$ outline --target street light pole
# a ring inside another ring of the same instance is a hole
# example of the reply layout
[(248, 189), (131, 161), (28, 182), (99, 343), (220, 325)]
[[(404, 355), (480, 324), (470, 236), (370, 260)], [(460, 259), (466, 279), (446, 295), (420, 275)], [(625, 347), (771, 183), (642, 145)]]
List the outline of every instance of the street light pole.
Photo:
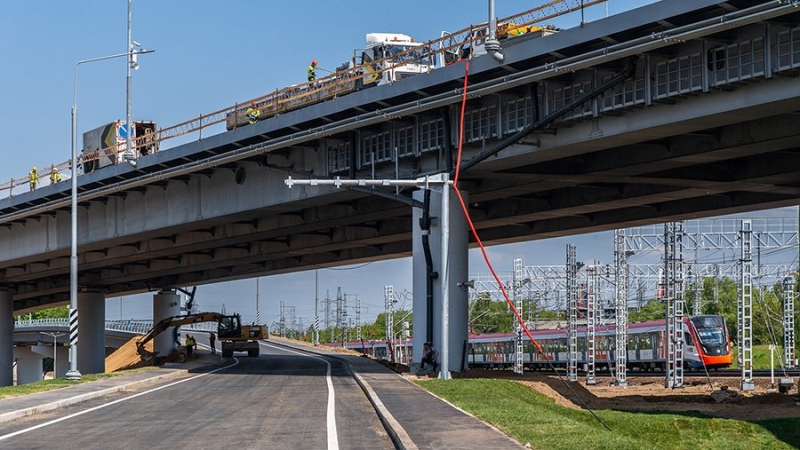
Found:
[(135, 133), (131, 126), (131, 112), (132, 108), (131, 101), (132, 82), (131, 73), (132, 69), (138, 69), (137, 56), (141, 51), (134, 51), (134, 46), (138, 47), (141, 45), (137, 42), (132, 40), (132, 0), (128, 0), (127, 37), (128, 58), (126, 84), (126, 150), (124, 154), (124, 158), (131, 166), (136, 167), (138, 161), (137, 156), (132, 147), (132, 135)]
[[(78, 195), (77, 180), (77, 90), (78, 70), (79, 66), (86, 63), (124, 57), (129, 57), (132, 52), (128, 52), (78, 61), (75, 66), (73, 88), (73, 102), (71, 110), (71, 240), (70, 269), (70, 278), (69, 343), (69, 354), (70, 368), (65, 375), (68, 380), (81, 380), (81, 375), (77, 367), (78, 344), (77, 340), (78, 318), (77, 302), (78, 290), (77, 226), (77, 199)], [(151, 53), (156, 50), (135, 50), (137, 54)]]

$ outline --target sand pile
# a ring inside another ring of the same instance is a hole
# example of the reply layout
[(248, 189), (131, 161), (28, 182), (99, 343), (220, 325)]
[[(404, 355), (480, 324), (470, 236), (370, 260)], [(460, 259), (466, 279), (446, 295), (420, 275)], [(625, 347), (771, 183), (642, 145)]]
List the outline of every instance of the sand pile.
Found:
[(138, 342), (145, 336), (137, 336), (130, 340), (107, 357), (105, 361), (105, 370), (107, 373), (149, 365), (153, 364), (153, 340), (149, 341), (145, 346), (143, 354), (139, 353)]

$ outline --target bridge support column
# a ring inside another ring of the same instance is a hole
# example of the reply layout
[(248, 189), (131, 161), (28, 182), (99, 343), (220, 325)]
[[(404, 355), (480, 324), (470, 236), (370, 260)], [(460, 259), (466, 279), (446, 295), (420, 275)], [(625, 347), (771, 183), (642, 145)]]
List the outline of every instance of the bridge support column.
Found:
[[(442, 273), (442, 201), (441, 188), (431, 192), (430, 207), (431, 222), (428, 244), (433, 265), (433, 271), (438, 273), (438, 277), (433, 279), (432, 298), (432, 309), (428, 304), (427, 282), (428, 278), (425, 250), (423, 243), (423, 232), (420, 227), (420, 221), (423, 217), (423, 210), (414, 207), (413, 216), (413, 238), (412, 249), (413, 281), (413, 362), (420, 362), (423, 356), (423, 345), (430, 335), (435, 348), (440, 349), (441, 357), (447, 355), (447, 369), (458, 372), (466, 370), (466, 353), (468, 334), (468, 294), (466, 284), (468, 276), (468, 226), (454, 191), (450, 188), (449, 205), (448, 241), (447, 252), (447, 273)], [(444, 282), (448, 283), (448, 345), (445, 352), (443, 346), (443, 303), (442, 295)], [(413, 194), (415, 200), (424, 201), (424, 190), (418, 190)], [(467, 193), (462, 191), (462, 195), (467, 202)], [(427, 329), (431, 323), (431, 330)]]
[(81, 292), (78, 296), (78, 312), (79, 316), (78, 331), (78, 344), (79, 348), (77, 366), (80, 374), (105, 373), (105, 316), (106, 304), (104, 294), (99, 292)]
[(30, 348), (32, 351), (40, 355), (44, 358), (52, 358), (55, 356), (55, 366), (54, 378), (65, 377), (70, 365), (68, 361), (69, 355), (69, 347), (63, 346), (56, 346), (54, 355), (54, 347), (39, 344)]
[[(153, 323), (156, 324), (163, 319), (180, 314), (180, 297), (175, 291), (169, 290), (164, 290), (153, 296)], [(166, 357), (172, 353), (176, 346), (174, 333), (175, 327), (170, 327), (153, 339), (154, 351), (158, 358)]]
[(27, 384), (43, 380), (43, 356), (40, 355), (33, 351), (31, 347), (18, 347), (14, 349), (14, 356), (17, 363), (17, 385)]
[(9, 386), (13, 385), (13, 368), (14, 356), (13, 333), (14, 326), (13, 317), (13, 305), (11, 292), (7, 289), (0, 289), (0, 386)]

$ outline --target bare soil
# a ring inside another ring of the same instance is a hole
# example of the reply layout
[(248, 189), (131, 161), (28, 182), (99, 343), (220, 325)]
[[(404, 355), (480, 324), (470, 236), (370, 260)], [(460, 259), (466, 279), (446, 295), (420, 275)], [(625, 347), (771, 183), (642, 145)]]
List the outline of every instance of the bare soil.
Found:
[(536, 373), (516, 374), (510, 371), (492, 370), (471, 370), (454, 376), (458, 378), (499, 378), (515, 380), (553, 399), (558, 405), (578, 409), (590, 408), (594, 410), (649, 411), (660, 411), (679, 412), (696, 411), (712, 417), (754, 421), (778, 418), (800, 418), (800, 398), (797, 394), (797, 379), (790, 394), (781, 394), (770, 388), (770, 378), (756, 378), (754, 391), (741, 391), (741, 378), (697, 377), (685, 377), (684, 388), (666, 388), (663, 376), (643, 377), (628, 377), (626, 387), (616, 386), (611, 376), (596, 377), (597, 384), (586, 386), (586, 376), (580, 377), (578, 382), (568, 383), (561, 377)]

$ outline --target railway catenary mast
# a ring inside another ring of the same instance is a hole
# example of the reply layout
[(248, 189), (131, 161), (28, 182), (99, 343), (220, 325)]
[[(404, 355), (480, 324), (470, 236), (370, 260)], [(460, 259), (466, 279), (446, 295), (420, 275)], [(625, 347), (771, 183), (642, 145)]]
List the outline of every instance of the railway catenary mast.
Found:
[(577, 351), (577, 310), (578, 288), (577, 282), (578, 270), (578, 264), (576, 260), (576, 246), (573, 244), (567, 244), (567, 265), (566, 270), (568, 314), (567, 324), (568, 342), (568, 355), (567, 378), (570, 381), (577, 381), (577, 362), (578, 358)]
[(587, 354), (586, 358), (587, 362), (587, 374), (586, 385), (596, 385), (595, 369), (596, 353), (595, 354), (596, 331), (596, 304), (598, 300), (597, 296), (599, 261), (595, 260), (588, 268), (585, 298), (587, 335), (586, 350)]
[(386, 285), (384, 288), (385, 306), (386, 338), (387, 344), (390, 350), (390, 355), (393, 360), (394, 351), (393, 353), (394, 343), (394, 305), (395, 301), (393, 287), (392, 285)]
[(664, 269), (666, 294), (665, 301), (666, 311), (667, 367), (665, 386), (671, 388), (684, 387), (683, 366), (683, 281), (682, 252), (683, 222), (669, 222), (664, 225), (665, 252), (664, 257), (665, 271)]
[[(517, 258), (513, 260), (514, 268), (513, 293), (514, 299), (514, 305), (521, 317), (522, 315), (522, 297), (523, 271), (522, 259)], [(523, 374), (523, 330), (520, 321), (514, 321), (515, 345), (515, 350), (514, 373)]]
[(785, 277), (783, 285), (784, 307), (783, 321), (784, 333), (784, 368), (794, 368), (797, 364), (795, 356), (794, 309), (794, 305), (795, 293), (794, 289), (795, 277)]
[(746, 391), (754, 391), (754, 384), (752, 370), (752, 250), (752, 222), (748, 220), (741, 220), (741, 267), (740, 290), (740, 300), (738, 310), (739, 350), (742, 372), (741, 390)]
[(622, 387), (627, 386), (626, 372), (627, 368), (627, 320), (628, 312), (627, 308), (628, 292), (628, 254), (625, 248), (625, 229), (617, 229), (615, 232), (615, 286), (616, 290), (615, 303), (615, 309), (616, 335), (615, 346), (616, 368), (615, 372), (616, 376), (615, 384)]

